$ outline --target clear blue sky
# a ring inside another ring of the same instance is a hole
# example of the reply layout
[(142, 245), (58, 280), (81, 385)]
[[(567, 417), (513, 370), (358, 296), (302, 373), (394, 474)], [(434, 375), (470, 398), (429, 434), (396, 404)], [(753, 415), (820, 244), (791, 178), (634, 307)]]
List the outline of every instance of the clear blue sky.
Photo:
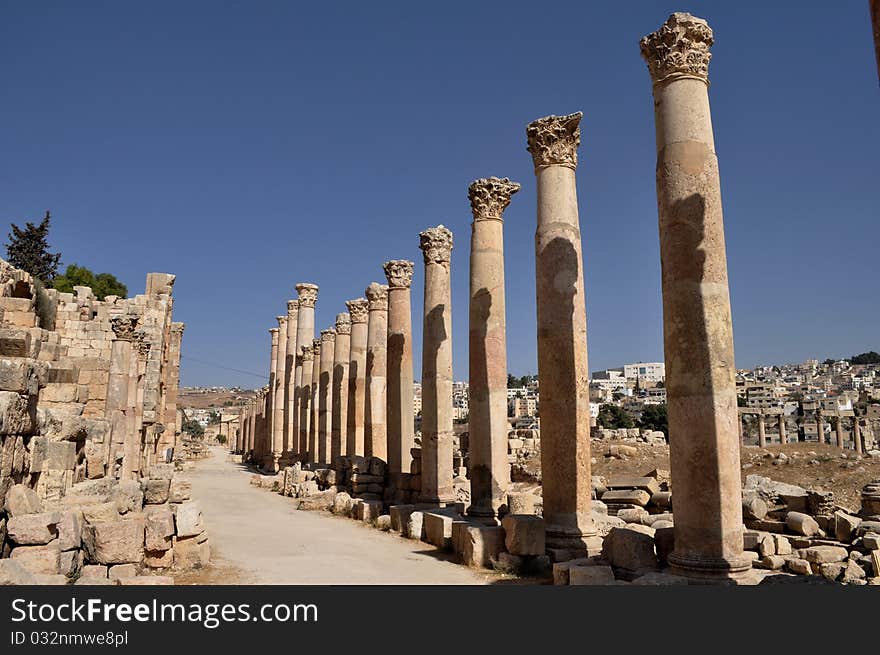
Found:
[[(406, 257), (417, 262), (413, 291), (416, 375), (420, 369), (422, 268), (417, 232), (442, 222), (453, 230), (453, 330), (456, 379), (466, 379), (469, 210), (465, 188), (477, 176), (508, 176), (524, 184), (505, 214), (509, 371), (519, 375), (536, 371), (534, 278), (535, 183), (523, 132), (530, 119), (583, 110), (578, 187), (586, 273), (590, 370), (662, 358), (661, 306), (654, 170), (655, 150), (650, 78), (637, 48), (639, 37), (658, 28), (672, 11), (687, 10), (709, 20), (715, 32), (710, 93), (721, 172), (738, 367), (880, 350), (878, 160), (880, 149), (880, 93), (874, 61), (867, 0), (828, 2), (443, 2), (153, 2), (5, 2), (0, 17), (0, 115), (0, 222), (35, 220), (48, 208), (55, 216), (51, 239), (65, 261), (116, 274), (138, 294), (148, 271), (176, 272), (175, 319), (187, 322), (183, 356), (261, 374), (268, 366), (269, 329), (299, 280), (321, 285), (316, 326), (323, 328), (372, 280), (384, 281), (381, 263)], [(183, 359), (182, 384), (258, 384), (258, 378)]]

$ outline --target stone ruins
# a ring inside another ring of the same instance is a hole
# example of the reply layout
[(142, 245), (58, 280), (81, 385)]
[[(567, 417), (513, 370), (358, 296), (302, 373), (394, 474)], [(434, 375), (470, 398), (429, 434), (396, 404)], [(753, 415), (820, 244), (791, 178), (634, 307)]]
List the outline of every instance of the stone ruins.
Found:
[(183, 323), (172, 322), (174, 275), (149, 273), (145, 293), (126, 300), (110, 296), (98, 302), (89, 287), (76, 287), (76, 294), (46, 290), (29, 275), (0, 259), (0, 532), (0, 584), (117, 584), (171, 584), (170, 570), (204, 566), (211, 554), (198, 503), (190, 500), (190, 484), (174, 476), (183, 455), (177, 397)]

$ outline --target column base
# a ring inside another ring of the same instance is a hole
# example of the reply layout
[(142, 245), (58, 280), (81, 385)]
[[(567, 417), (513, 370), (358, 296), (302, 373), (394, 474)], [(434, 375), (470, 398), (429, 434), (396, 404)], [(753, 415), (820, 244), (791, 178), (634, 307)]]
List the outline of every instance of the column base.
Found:
[(467, 512), (467, 516), (475, 521), (488, 526), (495, 526), (500, 525), (500, 522), (495, 511), (490, 508), (475, 507), (472, 505)]
[(751, 570), (751, 560), (743, 555), (728, 558), (703, 556), (692, 554), (680, 554), (673, 552), (667, 557), (671, 572), (689, 578), (694, 584), (734, 584), (748, 577)]

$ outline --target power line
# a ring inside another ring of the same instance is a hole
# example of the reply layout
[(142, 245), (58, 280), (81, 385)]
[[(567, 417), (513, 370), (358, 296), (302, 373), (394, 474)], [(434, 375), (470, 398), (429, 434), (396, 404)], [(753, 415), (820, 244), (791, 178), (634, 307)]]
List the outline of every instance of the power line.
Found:
[(196, 363), (230, 371), (253, 376), (265, 380), (268, 376), (264, 374), (259, 374), (243, 370), (225, 366), (212, 362), (201, 360), (185, 355), (181, 355), (181, 359), (185, 359)]

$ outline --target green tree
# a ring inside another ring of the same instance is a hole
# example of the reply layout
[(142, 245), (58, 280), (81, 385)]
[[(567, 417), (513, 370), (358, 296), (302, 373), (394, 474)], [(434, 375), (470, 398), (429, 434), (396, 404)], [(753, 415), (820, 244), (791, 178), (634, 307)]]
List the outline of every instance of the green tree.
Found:
[(7, 235), (8, 241), (6, 245), (7, 259), (11, 265), (25, 271), (46, 284), (51, 284), (55, 278), (61, 257), (61, 253), (53, 253), (49, 251), (48, 237), (51, 217), (48, 210), (38, 226), (26, 221), (24, 229), (11, 223), (12, 231)]
[(872, 351), (856, 355), (851, 356), (851, 364), (856, 365), (876, 364), (880, 363), (880, 353)]
[(194, 438), (201, 438), (204, 434), (204, 429), (200, 423), (193, 419), (185, 419), (182, 423), (181, 431), (190, 434)]
[(600, 408), (597, 421), (601, 427), (609, 429), (631, 428), (635, 426), (630, 415), (620, 406), (611, 404), (602, 404)]
[(523, 385), (520, 382), (520, 380), (511, 374), (508, 373), (507, 380), (507, 388), (519, 388)]
[(668, 425), (667, 404), (661, 404), (659, 405), (647, 405), (643, 410), (638, 423), (639, 427), (643, 429), (657, 431), (662, 431), (668, 440)]
[(215, 411), (210, 411), (208, 421), (209, 425), (218, 424), (221, 422), (221, 417), (219, 413)]
[(67, 266), (64, 274), (56, 277), (54, 281), (54, 288), (61, 292), (74, 293), (74, 286), (87, 286), (91, 288), (97, 299), (102, 300), (109, 295), (114, 295), (123, 298), (127, 297), (127, 286), (119, 281), (114, 275), (107, 273), (95, 274), (87, 268), (72, 264)]

